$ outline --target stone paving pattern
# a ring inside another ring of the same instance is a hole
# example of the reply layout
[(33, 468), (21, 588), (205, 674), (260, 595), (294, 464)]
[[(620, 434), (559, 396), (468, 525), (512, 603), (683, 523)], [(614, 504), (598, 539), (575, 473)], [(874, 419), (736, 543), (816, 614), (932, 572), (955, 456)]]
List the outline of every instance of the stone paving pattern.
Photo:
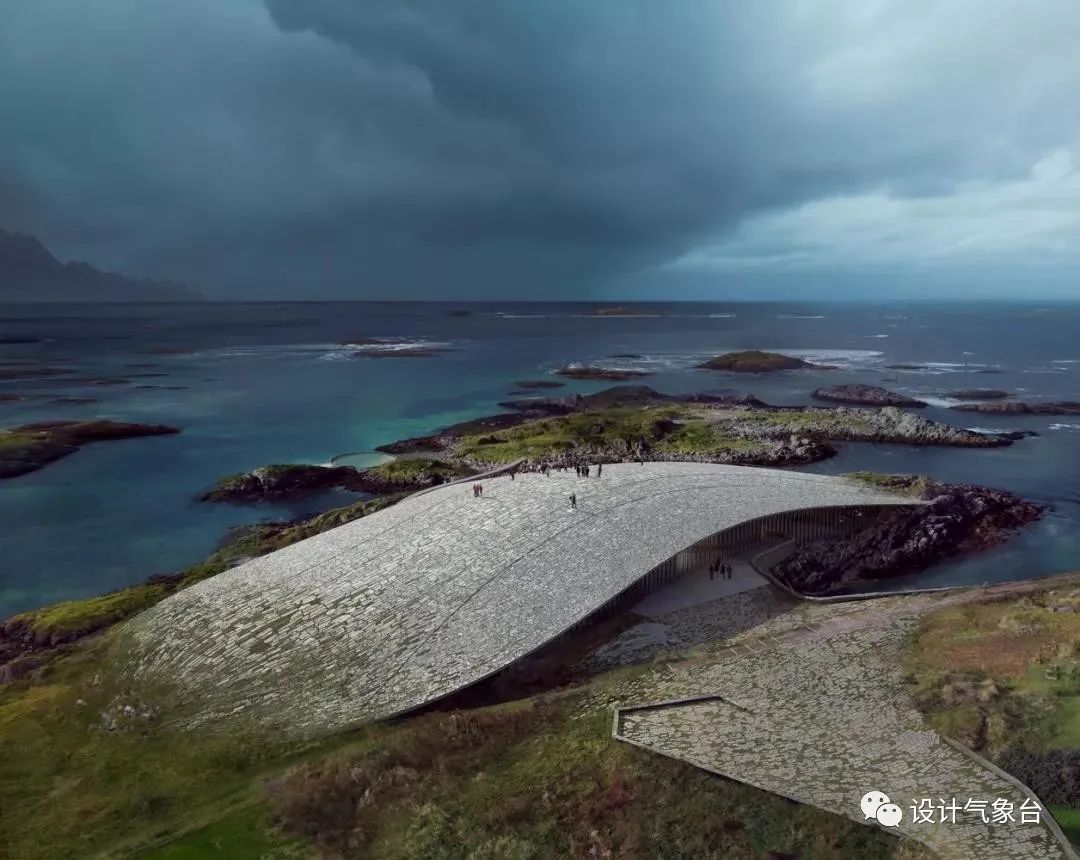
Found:
[[(655, 566), (710, 534), (766, 514), (822, 506), (911, 504), (910, 500), (835, 477), (714, 464), (664, 462), (605, 465), (602, 478), (579, 478), (570, 472), (528, 473), (485, 480), (483, 498), (473, 498), (469, 483), (439, 488), (232, 569), (174, 595), (126, 624), (120, 664), (129, 681), (169, 685), (193, 716), (184, 719), (191, 726), (244, 717), (290, 734), (318, 734), (410, 710), (479, 680), (548, 642), (627, 588)], [(578, 510), (570, 510), (568, 494), (577, 493)]]
[[(1023, 824), (1020, 809), (1028, 794), (946, 742), (929, 728), (904, 687), (898, 658), (921, 613), (953, 601), (974, 599), (978, 589), (957, 594), (883, 598), (863, 603), (820, 605), (800, 604), (681, 663), (663, 665), (614, 691), (604, 704), (619, 703), (615, 737), (784, 796), (862, 821), (859, 802), (866, 791), (881, 790), (905, 810), (900, 832), (923, 843), (944, 858), (1016, 859), (1072, 857), (1044, 824)], [(955, 823), (913, 823), (911, 805), (926, 797), (935, 804), (956, 798), (961, 807), (971, 798), (989, 802), (1002, 797), (1014, 804), (1015, 824), (984, 824), (977, 812), (957, 813)], [(635, 709), (630, 706), (703, 696), (718, 698)]]

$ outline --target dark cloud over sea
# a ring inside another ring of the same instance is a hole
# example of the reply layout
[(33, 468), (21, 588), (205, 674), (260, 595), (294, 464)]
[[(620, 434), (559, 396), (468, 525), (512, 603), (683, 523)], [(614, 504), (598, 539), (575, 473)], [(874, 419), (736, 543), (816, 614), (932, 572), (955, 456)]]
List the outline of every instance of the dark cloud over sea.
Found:
[(1080, 243), (1079, 113), (1070, 107), (1080, 86), (1080, 7), (1070, 2), (891, 2), (574, 0), (522, 3), (499, 0), (192, 0), (0, 1), (0, 227), (35, 232), (59, 254), (134, 273), (185, 278), (222, 297), (532, 297), (774, 295), (790, 284), (863, 283), (887, 293), (918, 294), (930, 280), (962, 295), (976, 284), (991, 294), (1033, 281), (1048, 295), (1072, 296)]

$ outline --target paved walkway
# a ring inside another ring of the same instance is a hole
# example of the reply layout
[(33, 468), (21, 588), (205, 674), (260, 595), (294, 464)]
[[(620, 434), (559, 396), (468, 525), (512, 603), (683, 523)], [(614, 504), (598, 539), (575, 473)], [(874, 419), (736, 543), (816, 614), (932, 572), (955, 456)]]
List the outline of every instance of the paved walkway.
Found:
[[(390, 508), (251, 561), (172, 596), (125, 625), (116, 661), (127, 681), (173, 691), (172, 697), (159, 693), (161, 711), (189, 725), (250, 718), (289, 734), (316, 734), (410, 710), (481, 679), (532, 652), (613, 599), (657, 565), (705, 537), (756, 517), (807, 507), (912, 504), (910, 500), (840, 478), (744, 467), (668, 462), (605, 465), (602, 478), (579, 479), (571, 471), (485, 479), (483, 498), (473, 498), (469, 484), (443, 487), (406, 499)], [(568, 495), (576, 492), (578, 509), (569, 510)]]
[(633, 612), (648, 617), (659, 617), (683, 609), (749, 590), (765, 586), (769, 583), (744, 559), (725, 559), (733, 568), (731, 578), (723, 577), (718, 573), (710, 577), (707, 564), (682, 576), (679, 581), (647, 597), (632, 608)]
[[(888, 598), (864, 603), (796, 606), (684, 663), (664, 666), (617, 691), (616, 738), (753, 785), (863, 822), (859, 799), (870, 790), (885, 792), (905, 812), (899, 831), (949, 858), (1029, 860), (1072, 857), (1046, 823), (1022, 823), (1021, 806), (1029, 800), (1027, 792), (931, 732), (905, 690), (898, 658), (919, 614), (947, 603), (977, 598), (978, 590), (956, 594)], [(999, 797), (1011, 805), (1014, 822), (984, 824), (978, 811), (947, 812), (944, 824), (936, 807), (955, 798), (962, 810), (970, 800), (985, 801), (988, 818)], [(930, 803), (932, 822), (913, 820), (912, 806), (925, 802)]]

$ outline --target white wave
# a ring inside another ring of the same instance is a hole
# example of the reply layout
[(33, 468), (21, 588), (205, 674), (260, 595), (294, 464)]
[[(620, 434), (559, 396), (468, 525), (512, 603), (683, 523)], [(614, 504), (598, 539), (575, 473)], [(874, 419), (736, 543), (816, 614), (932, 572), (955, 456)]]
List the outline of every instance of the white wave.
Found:
[(431, 341), (424, 339), (414, 340), (385, 338), (372, 343), (354, 344), (346, 342), (339, 346), (353, 352), (390, 352), (417, 349), (445, 349), (451, 346), (450, 342)]
[(888, 334), (875, 334), (873, 335), (869, 335), (863, 336), (869, 339), (885, 339), (891, 336)]
[(800, 358), (811, 363), (837, 366), (850, 369), (879, 369), (882, 362), (883, 352), (873, 350), (831, 349), (775, 349), (779, 353)]
[(986, 435), (999, 435), (1005, 433), (1012, 432), (1008, 429), (1004, 428), (991, 428), (975, 426), (976, 427), (971, 427), (963, 428), (971, 432)]
[(1072, 423), (1053, 423), (1049, 425), (1049, 430), (1061, 430), (1080, 431), (1080, 424)]
[(807, 315), (785, 314), (780, 314), (775, 316), (778, 319), (788, 319), (811, 320), (819, 320), (828, 318), (824, 315)]
[(955, 399), (944, 397), (930, 395), (926, 396), (920, 394), (916, 395), (918, 399), (932, 406), (947, 408), (960, 404), (962, 401)]
[(708, 314), (706, 318), (712, 318), (716, 319), (723, 318), (735, 318), (737, 315), (733, 313), (716, 313), (714, 314)]
[(1051, 363), (1055, 365), (1062, 364), (1075, 364), (1080, 363), (1080, 359), (1064, 359), (1060, 360), (1052, 360)]

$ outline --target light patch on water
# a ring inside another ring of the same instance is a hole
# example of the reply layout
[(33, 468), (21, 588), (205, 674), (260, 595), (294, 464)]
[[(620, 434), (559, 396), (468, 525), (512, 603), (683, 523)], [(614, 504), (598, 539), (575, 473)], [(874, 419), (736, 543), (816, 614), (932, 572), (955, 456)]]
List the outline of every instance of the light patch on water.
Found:
[(1053, 430), (1080, 431), (1080, 424), (1072, 423), (1053, 423), (1049, 425), (1049, 429)]

